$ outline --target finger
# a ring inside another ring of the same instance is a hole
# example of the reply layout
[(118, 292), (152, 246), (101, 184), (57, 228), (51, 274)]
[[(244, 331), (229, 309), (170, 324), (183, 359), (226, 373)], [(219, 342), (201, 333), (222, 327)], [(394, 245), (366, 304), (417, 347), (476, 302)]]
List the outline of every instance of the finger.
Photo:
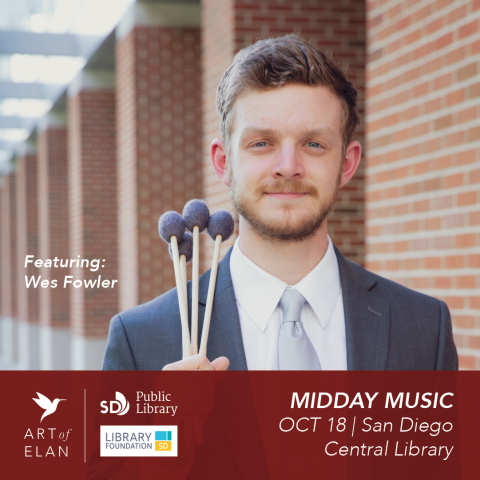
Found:
[(191, 415), (190, 413), (185, 416), (183, 425), (184, 429), (184, 432), (185, 444), (187, 448), (191, 448), (194, 446), (195, 442), (194, 433), (193, 429), (192, 414)]
[(203, 444), (203, 429), (201, 415), (198, 411), (194, 412), (193, 412), (192, 416), (193, 428), (193, 432), (196, 444), (199, 445)]
[(225, 357), (220, 357), (211, 362), (212, 367), (213, 366), (214, 371), (226, 371), (228, 368), (229, 364), (229, 360)]
[(166, 365), (163, 370), (177, 371), (192, 370), (202, 369), (200, 370), (213, 370), (213, 368), (205, 355), (197, 354), (182, 360)]

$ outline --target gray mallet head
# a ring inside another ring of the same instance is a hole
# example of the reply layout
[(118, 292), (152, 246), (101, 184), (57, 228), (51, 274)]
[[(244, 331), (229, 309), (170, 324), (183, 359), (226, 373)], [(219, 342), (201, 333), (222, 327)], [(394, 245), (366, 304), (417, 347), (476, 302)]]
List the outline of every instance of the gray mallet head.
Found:
[(210, 216), (210, 213), (208, 207), (204, 201), (197, 199), (193, 199), (188, 202), (185, 206), (183, 212), (183, 217), (185, 221), (186, 226), (188, 230), (192, 231), (195, 226), (199, 226), (199, 231), (202, 232), (207, 228)]
[(218, 235), (222, 235), (222, 241), (226, 240), (233, 234), (234, 230), (234, 220), (231, 214), (227, 211), (223, 210), (219, 210), (212, 214), (209, 221), (207, 229), (208, 233), (214, 241)]
[[(187, 265), (192, 260), (193, 252), (193, 237), (190, 233), (186, 232), (184, 235), (183, 240), (178, 244), (179, 256), (185, 255)], [(170, 257), (173, 261), (171, 243), (168, 247)]]
[(179, 244), (182, 240), (185, 233), (185, 223), (181, 215), (174, 211), (168, 211), (159, 217), (158, 228), (160, 237), (166, 242), (169, 243), (172, 236), (176, 237)]

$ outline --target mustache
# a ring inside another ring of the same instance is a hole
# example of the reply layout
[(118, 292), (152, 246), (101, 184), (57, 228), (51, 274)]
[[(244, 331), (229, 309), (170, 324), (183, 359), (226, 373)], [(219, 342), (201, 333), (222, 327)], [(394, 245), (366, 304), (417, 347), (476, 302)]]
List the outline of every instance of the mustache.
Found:
[(315, 197), (319, 196), (318, 195), (318, 190), (313, 186), (294, 179), (289, 181), (281, 180), (275, 181), (274, 183), (266, 182), (261, 183), (255, 188), (255, 192), (260, 196), (265, 193), (271, 194), (274, 193), (288, 193), (297, 194), (301, 193), (305, 194), (309, 194)]

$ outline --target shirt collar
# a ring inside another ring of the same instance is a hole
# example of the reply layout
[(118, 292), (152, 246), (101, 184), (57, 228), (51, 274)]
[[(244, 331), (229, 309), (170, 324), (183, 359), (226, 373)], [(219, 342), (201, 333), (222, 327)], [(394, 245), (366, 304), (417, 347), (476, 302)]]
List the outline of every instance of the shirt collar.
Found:
[(243, 254), (236, 239), (230, 259), (230, 267), (233, 285), (236, 299), (242, 308), (262, 332), (266, 329), (269, 320), (276, 308), (288, 284), (261, 269)]
[[(230, 260), (231, 275), (236, 299), (240, 306), (258, 327), (263, 332), (267, 326), (270, 318), (274, 312), (286, 288), (287, 284), (258, 267), (241, 252), (237, 239), (234, 245)], [(323, 330), (327, 327), (336, 305), (340, 289), (340, 281), (337, 261), (332, 242), (328, 236), (328, 247), (324, 256), (314, 269), (295, 285), (291, 287), (296, 289), (302, 294), (313, 310)]]
[(294, 286), (303, 296), (309, 304), (323, 329), (327, 327), (335, 308), (340, 290), (340, 279), (337, 260), (333, 245), (329, 237), (327, 250), (324, 256), (314, 269), (310, 272), (299, 282)]

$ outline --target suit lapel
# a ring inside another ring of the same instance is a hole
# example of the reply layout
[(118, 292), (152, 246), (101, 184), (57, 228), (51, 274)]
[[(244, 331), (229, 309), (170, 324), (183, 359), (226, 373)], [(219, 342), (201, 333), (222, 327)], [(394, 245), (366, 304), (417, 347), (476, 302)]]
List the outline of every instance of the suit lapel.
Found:
[(386, 370), (388, 361), (390, 326), (390, 306), (387, 300), (375, 290), (376, 276), (344, 258), (337, 248), (335, 247), (339, 269), (344, 308), (347, 350), (347, 370)]
[[(231, 248), (227, 253), (223, 260), (219, 263), (209, 334), (207, 349), (207, 355), (210, 361), (220, 356), (226, 356), (230, 362), (229, 370), (247, 370), (246, 360), (239, 318), (234, 291), (231, 278), (230, 269), (230, 262)], [(210, 277), (210, 270), (200, 277), (199, 282), (199, 345), (203, 326), (203, 321)]]

